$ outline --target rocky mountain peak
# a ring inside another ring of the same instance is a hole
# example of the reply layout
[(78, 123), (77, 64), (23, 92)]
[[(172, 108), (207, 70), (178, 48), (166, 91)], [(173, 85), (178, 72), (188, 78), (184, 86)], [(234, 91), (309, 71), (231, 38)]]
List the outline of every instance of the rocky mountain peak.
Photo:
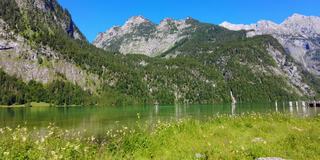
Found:
[(170, 24), (175, 23), (175, 20), (171, 18), (166, 18), (162, 20), (161, 19), (159, 26), (169, 25)]
[(294, 14), (288, 18), (280, 24), (275, 23), (271, 21), (260, 21), (255, 24), (246, 25), (244, 24), (233, 24), (226, 22), (219, 25), (231, 30), (246, 30), (248, 31), (247, 35), (251, 37), (257, 35), (271, 35), (279, 41), (286, 50), (297, 62), (302, 64), (305, 68), (307, 70), (317, 75), (320, 75), (320, 63), (318, 54), (320, 51), (320, 17), (312, 16), (306, 16), (299, 14)]
[[(242, 30), (249, 30), (253, 28), (254, 28), (254, 27), (250, 25), (238, 24), (233, 24), (227, 21), (225, 21), (219, 25), (221, 26), (228, 29), (237, 31)], [(254, 25), (255, 27), (255, 24)]]
[(21, 11), (21, 13), (26, 14), (32, 14), (36, 12), (39, 16), (36, 18), (42, 18), (44, 22), (49, 23), (56, 25), (62, 29), (72, 38), (82, 40), (86, 40), (85, 36), (83, 35), (73, 21), (71, 15), (68, 10), (62, 7), (57, 1), (58, 0), (13, 0)]
[[(189, 27), (191, 26), (192, 22), (197, 21), (190, 17), (184, 20), (175, 20), (171, 18), (166, 18), (161, 21), (160, 24), (156, 24), (147, 19), (142, 16), (135, 16), (129, 19), (123, 26), (119, 27), (120, 26), (113, 27), (104, 33), (100, 33), (97, 37), (93, 44), (97, 47), (105, 49), (115, 51), (113, 50), (119, 51), (124, 54), (136, 53), (139, 54), (145, 54), (151, 56), (155, 56), (164, 52), (172, 47), (172, 45), (184, 38), (183, 32)], [(191, 21), (188, 24), (187, 21)]]
[(302, 21), (308, 21), (308, 19), (312, 19), (317, 17), (311, 16), (307, 16), (296, 13), (286, 19), (284, 22), (285, 23), (296, 23)]
[(320, 34), (320, 17), (312, 16), (306, 16), (298, 14), (294, 14), (283, 22), (281, 25), (282, 26), (294, 31), (298, 32), (300, 34), (308, 36), (319, 36), (315, 34)]
[(176, 21), (171, 18), (166, 18), (164, 19), (163, 19), (157, 27), (158, 29), (164, 31), (170, 29), (174, 27), (176, 27), (177, 23)]
[(188, 16), (185, 20), (185, 23), (190, 24), (199, 23), (199, 21), (198, 20), (193, 18), (189, 16), (189, 18)]
[(262, 21), (258, 21), (257, 26), (266, 27), (274, 27), (278, 25), (278, 24), (275, 23), (271, 21), (267, 20), (260, 20)]
[(125, 26), (130, 26), (144, 24), (148, 24), (153, 23), (144, 17), (142, 16), (134, 16), (130, 18), (126, 21)]
[(297, 19), (302, 18), (309, 17), (298, 13), (295, 13), (291, 16), (287, 18), (290, 19), (296, 19), (299, 18)]

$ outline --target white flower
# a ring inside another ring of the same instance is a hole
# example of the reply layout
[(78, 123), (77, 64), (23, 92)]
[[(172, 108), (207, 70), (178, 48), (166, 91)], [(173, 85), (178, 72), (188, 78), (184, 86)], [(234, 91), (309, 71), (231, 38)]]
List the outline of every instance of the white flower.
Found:
[(7, 152), (4, 152), (3, 155), (5, 156), (7, 156), (11, 153)]
[(200, 159), (205, 157), (206, 156), (200, 153), (196, 153), (195, 155), (196, 159)]
[(22, 137), (22, 141), (25, 142), (27, 138), (26, 137)]
[(42, 143), (46, 140), (42, 137), (41, 136), (41, 141), (40, 139), (41, 143)]
[(80, 146), (78, 145), (77, 145), (73, 148), (76, 150), (78, 150)]

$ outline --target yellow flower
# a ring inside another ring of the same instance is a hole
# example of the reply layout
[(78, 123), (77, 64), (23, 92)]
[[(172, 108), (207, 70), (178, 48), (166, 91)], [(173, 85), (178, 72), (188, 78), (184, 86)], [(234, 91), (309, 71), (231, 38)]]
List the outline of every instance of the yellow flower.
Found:
[(80, 146), (78, 145), (77, 145), (73, 148), (76, 150), (78, 150)]
[(43, 143), (45, 140), (46, 139), (42, 137), (41, 139), (41, 143)]
[(22, 141), (25, 142), (27, 138), (26, 137), (22, 137)]

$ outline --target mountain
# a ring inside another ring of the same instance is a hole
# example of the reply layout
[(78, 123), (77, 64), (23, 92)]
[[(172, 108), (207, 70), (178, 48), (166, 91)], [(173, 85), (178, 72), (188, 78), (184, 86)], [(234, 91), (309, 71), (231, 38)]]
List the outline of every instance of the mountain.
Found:
[(306, 16), (298, 14), (294, 14), (283, 22), (284, 23), (279, 24), (269, 21), (260, 21), (255, 24), (246, 25), (242, 24), (232, 24), (228, 22), (225, 22), (219, 25), (228, 29), (237, 31), (242, 30), (248, 31), (246, 36), (250, 37), (258, 35), (271, 35), (275, 38), (282, 44), (288, 54), (289, 54), (293, 57), (295, 61), (301, 64), (305, 69), (314, 74), (320, 76), (320, 63), (319, 59), (320, 49), (320, 17), (312, 16)]
[[(63, 8), (58, 4), (57, 0), (15, 0), (16, 4), (17, 4), (19, 9), (23, 11), (25, 15), (29, 15), (29, 18), (35, 18), (39, 20), (37, 20), (33, 20), (34, 22), (40, 20), (41, 21), (47, 23), (54, 23), (63, 30), (71, 37), (75, 39), (84, 40), (85, 40), (85, 38), (78, 28), (74, 23), (69, 12)], [(42, 16), (44, 17), (39, 17)]]
[[(0, 3), (0, 56), (1, 83), (0, 100), (1, 104), (7, 104), (20, 103), (30, 101), (40, 101), (44, 100), (56, 103), (63, 104), (83, 103), (86, 96), (95, 92), (98, 87), (99, 77), (95, 74), (86, 71), (70, 60), (69, 60), (56, 48), (64, 48), (65, 44), (61, 43), (57, 45), (58, 39), (62, 42), (63, 38), (70, 39), (76, 39), (79, 41), (87, 42), (85, 38), (74, 23), (68, 11), (64, 9), (54, 0), (2, 0)], [(66, 94), (79, 96), (67, 97)], [(91, 81), (98, 82), (94, 85)], [(33, 95), (38, 93), (38, 96)], [(74, 94), (68, 93), (73, 92)]]
[(311, 74), (304, 72), (303, 68), (290, 57), (276, 39), (268, 35), (251, 37), (247, 37), (245, 31), (232, 31), (220, 26), (201, 22), (191, 18), (180, 20), (165, 19), (158, 25), (151, 22), (142, 16), (132, 17), (123, 27), (115, 27), (107, 33), (102, 33), (95, 42), (96, 47), (88, 42), (74, 23), (68, 11), (64, 9), (54, 0), (1, 0), (0, 6), (0, 104), (23, 104), (38, 101), (61, 105), (80, 104), (118, 105), (135, 104), (205, 104), (230, 102), (234, 99), (239, 102), (282, 101), (319, 97), (319, 80)]
[[(203, 32), (199, 30), (205, 27), (198, 25), (202, 23), (190, 17), (183, 20), (174, 20), (170, 18), (167, 18), (161, 21), (158, 25), (141, 16), (134, 16), (127, 21), (123, 26), (117, 26), (113, 27), (104, 33), (99, 34), (96, 39), (93, 43), (96, 47), (104, 49), (108, 51), (119, 52), (125, 54), (143, 54), (152, 57), (158, 56), (163, 53), (173, 48), (177, 44), (183, 42), (194, 34), (201, 32)], [(215, 30), (215, 27), (221, 28), (217, 26), (209, 26), (208, 31)], [(215, 35), (215, 38), (223, 38), (218, 35)]]
[[(266, 71), (262, 65), (256, 66), (256, 62), (246, 60), (247, 67), (255, 69), (262, 68), (260, 69), (267, 72), (271, 75), (282, 74), (288, 80), (290, 85), (296, 87), (301, 91), (299, 95), (315, 95), (315, 91), (305, 82), (304, 69), (301, 65), (291, 60), (291, 57), (286, 55), (286, 51), (281, 47), (279, 47), (277, 42), (269, 37), (256, 37), (250, 38), (245, 35), (251, 34), (241, 30), (246, 29), (251, 31), (256, 25), (229, 25), (235, 28), (228, 27), (224, 24), (220, 26), (200, 22), (189, 17), (184, 20), (175, 20), (168, 18), (164, 19), (158, 25), (141, 16), (136, 16), (131, 18), (122, 26), (113, 27), (105, 33), (100, 33), (93, 44), (98, 47), (109, 51), (118, 52), (125, 54), (141, 54), (153, 57), (163, 57), (170, 58), (178, 57), (191, 57), (197, 59), (211, 55), (216, 55), (224, 50), (226, 45), (229, 49), (213, 60), (216, 64), (219, 58), (227, 56), (234, 50), (247, 50), (247, 52), (260, 52), (264, 49), (264, 53), (271, 57), (277, 66), (272, 69), (274, 71)], [(274, 31), (278, 31), (275, 23), (264, 21), (260, 21), (261, 28), (273, 28)], [(234, 59), (231, 61), (242, 61), (249, 58), (249, 55), (243, 55), (243, 59)], [(252, 39), (260, 41), (256, 48), (252, 47), (255, 43)], [(309, 34), (304, 37), (316, 36), (318, 34)], [(215, 64), (211, 67), (217, 67), (219, 68), (227, 66), (218, 66)], [(303, 23), (296, 22), (296, 25), (307, 25)], [(242, 45), (238, 45), (234, 46), (235, 41), (238, 44), (245, 44), (248, 46)], [(287, 35), (296, 35), (296, 33), (291, 32)], [(257, 35), (269, 35), (266, 33), (262, 33)], [(222, 68), (222, 72), (225, 72), (226, 68)], [(204, 58), (200, 61), (209, 61)], [(229, 45), (238, 48), (230, 48)], [(269, 64), (269, 69), (273, 64)], [(312, 26), (317, 24), (308, 24)], [(241, 71), (232, 71), (236, 73)], [(249, 40), (252, 44), (247, 43)], [(287, 26), (290, 26), (288, 21)], [(264, 60), (258, 59), (262, 62)], [(236, 32), (230, 30), (236, 30)], [(296, 26), (292, 24), (291, 26)]]
[(181, 20), (177, 21), (168, 18), (163, 20), (159, 25), (157, 25), (145, 18), (141, 16), (136, 16), (131, 18), (122, 26), (117, 26), (113, 27), (105, 33), (100, 33), (97, 38), (93, 43), (97, 47), (112, 51), (118, 51), (124, 54), (134, 53), (139, 54), (144, 54), (150, 56), (155, 56), (160, 54), (168, 50), (176, 43), (187, 37), (187, 33), (190, 32), (191, 26), (191, 17), (185, 20)]

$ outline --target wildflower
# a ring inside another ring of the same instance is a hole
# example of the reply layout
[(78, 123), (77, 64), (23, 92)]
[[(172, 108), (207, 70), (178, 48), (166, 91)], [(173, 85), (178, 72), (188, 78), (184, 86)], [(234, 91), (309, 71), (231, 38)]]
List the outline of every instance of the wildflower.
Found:
[(304, 130), (297, 127), (292, 127), (292, 129), (297, 131), (302, 132)]
[(252, 139), (252, 142), (255, 143), (262, 143), (266, 144), (266, 141), (262, 138), (259, 137)]
[(200, 153), (196, 153), (195, 155), (196, 159), (200, 159), (205, 157), (206, 156)]
[(140, 119), (140, 113), (137, 113), (137, 118)]
[(24, 142), (28, 139), (26, 137), (22, 137), (22, 141)]
[(53, 135), (53, 131), (50, 131), (48, 135), (50, 136)]
[(76, 150), (78, 150), (80, 146), (78, 145), (77, 145), (73, 148)]
[(5, 156), (7, 156), (11, 153), (9, 152), (3, 152), (4, 157)]

